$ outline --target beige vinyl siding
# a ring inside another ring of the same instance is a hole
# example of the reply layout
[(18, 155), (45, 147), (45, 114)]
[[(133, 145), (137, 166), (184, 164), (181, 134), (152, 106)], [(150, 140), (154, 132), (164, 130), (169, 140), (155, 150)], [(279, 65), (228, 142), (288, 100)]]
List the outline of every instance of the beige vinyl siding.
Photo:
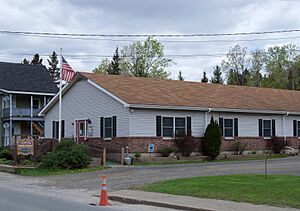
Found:
[[(93, 137), (100, 137), (100, 117), (117, 116), (117, 137), (125, 137), (129, 135), (129, 112), (128, 108), (124, 108), (122, 104), (117, 101), (90, 84), (85, 80), (80, 80), (63, 96), (62, 105), (62, 120), (65, 120), (65, 137), (73, 137), (74, 131), (74, 125), (71, 124), (77, 119), (90, 119), (93, 129)], [(45, 137), (52, 137), (52, 121), (58, 121), (58, 102), (52, 108), (45, 116)]]

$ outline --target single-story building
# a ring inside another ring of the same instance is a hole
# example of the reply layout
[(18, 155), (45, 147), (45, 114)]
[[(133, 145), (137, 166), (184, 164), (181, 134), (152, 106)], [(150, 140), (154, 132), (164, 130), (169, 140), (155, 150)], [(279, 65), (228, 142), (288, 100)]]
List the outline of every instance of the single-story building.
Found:
[[(237, 141), (247, 144), (247, 150), (266, 150), (271, 136), (276, 136), (286, 140), (290, 145), (298, 150), (299, 146), (300, 126), (300, 92), (296, 91), (216, 84), (182, 81), (153, 79), (136, 77), (108, 75), (81, 72), (67, 85), (62, 90), (62, 137), (73, 138), (79, 142), (89, 139), (112, 146), (128, 145), (131, 152), (147, 152), (149, 143), (155, 144), (155, 151), (164, 146), (173, 146), (173, 140), (176, 134), (189, 131), (199, 143), (195, 145), (195, 151), (200, 151), (201, 140), (212, 115), (219, 123), (223, 137), (221, 150), (230, 151), (233, 143)], [(57, 94), (39, 114), (45, 116), (45, 138), (54, 138), (58, 136), (58, 96)]]

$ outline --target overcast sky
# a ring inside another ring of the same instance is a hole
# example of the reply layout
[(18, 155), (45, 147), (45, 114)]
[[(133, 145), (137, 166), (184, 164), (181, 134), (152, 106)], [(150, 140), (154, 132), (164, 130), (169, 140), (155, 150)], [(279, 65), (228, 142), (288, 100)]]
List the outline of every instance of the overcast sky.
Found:
[[(158, 34), (223, 33), (278, 30), (289, 29), (300, 29), (300, 1), (286, 0), (277, 1), (265, 0), (246, 0), (159, 0), (122, 0), (118, 1), (104, 0), (69, 0), (59, 1), (53, 0), (49, 1), (21, 0), (0, 0), (0, 30), (47, 32), (70, 33), (132, 34)], [(30, 37), (0, 34), (0, 61), (20, 62), (23, 58), (32, 59), (29, 55), (37, 53), (43, 55), (45, 65), (47, 65), (46, 57), (54, 50), (58, 52), (62, 47), (66, 58), (71, 66), (78, 71), (90, 71), (100, 63), (101, 57), (85, 56), (84, 55), (112, 55), (117, 45), (119, 48), (132, 42), (126, 41), (58, 39), (52, 38)], [(265, 48), (269, 46), (290, 43), (298, 44), (300, 39), (295, 38), (276, 40), (262, 40), (253, 42), (245, 41), (232, 41), (241, 39), (282, 38), (300, 36), (300, 32), (296, 33), (255, 36), (223, 37), (195, 38), (157, 38), (165, 45), (165, 55), (192, 54), (219, 54), (226, 53), (230, 47), (238, 44), (251, 50)], [(214, 66), (221, 63), (223, 57), (215, 56), (189, 57), (171, 57), (176, 64), (169, 68), (172, 78), (176, 78), (179, 70), (181, 70), (186, 80), (200, 80), (204, 69), (210, 76)], [(211, 42), (166, 42), (164, 41), (177, 40), (185, 41), (202, 40)], [(214, 42), (218, 40), (232, 40), (229, 42)], [(132, 40), (134, 38), (113, 38), (118, 39)], [(75, 55), (83, 55), (82, 58)]]

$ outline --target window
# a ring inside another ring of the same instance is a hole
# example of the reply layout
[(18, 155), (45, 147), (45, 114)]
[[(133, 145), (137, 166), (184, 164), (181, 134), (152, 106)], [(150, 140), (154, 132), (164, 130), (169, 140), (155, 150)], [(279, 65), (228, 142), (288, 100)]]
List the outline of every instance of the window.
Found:
[[(52, 124), (52, 138), (58, 139), (59, 137), (59, 121), (53, 121)], [(65, 136), (64, 137), (65, 131), (65, 122), (66, 121), (62, 120), (61, 129), (61, 137), (64, 138)]]
[(191, 128), (191, 126), (192, 120), (191, 122), (191, 117), (166, 117), (156, 116), (156, 135), (159, 137), (165, 137), (172, 138), (175, 136), (189, 134), (190, 136), (192, 132)]
[(80, 122), (79, 125), (79, 135), (80, 137), (84, 137), (85, 135), (85, 122)]
[(297, 134), (298, 138), (300, 135), (300, 121), (298, 121), (298, 125)]
[(107, 117), (109, 118), (104, 118), (104, 138), (111, 138), (112, 136), (112, 117)]
[(173, 137), (173, 117), (163, 117), (163, 137)]
[(186, 118), (175, 118), (175, 133), (176, 137), (178, 135), (184, 135), (186, 132), (185, 121), (186, 123)]
[(263, 120), (263, 137), (271, 137), (271, 120)]
[(233, 119), (224, 119), (224, 127), (225, 137), (233, 137)]

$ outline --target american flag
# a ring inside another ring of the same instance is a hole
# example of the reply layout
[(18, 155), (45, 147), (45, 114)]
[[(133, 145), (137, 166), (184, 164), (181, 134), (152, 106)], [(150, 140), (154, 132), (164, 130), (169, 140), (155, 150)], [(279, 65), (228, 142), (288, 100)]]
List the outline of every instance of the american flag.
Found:
[(62, 80), (67, 81), (65, 82), (70, 82), (68, 81), (72, 80), (73, 76), (75, 75), (75, 71), (72, 68), (67, 62), (64, 58), (63, 56), (62, 58)]

